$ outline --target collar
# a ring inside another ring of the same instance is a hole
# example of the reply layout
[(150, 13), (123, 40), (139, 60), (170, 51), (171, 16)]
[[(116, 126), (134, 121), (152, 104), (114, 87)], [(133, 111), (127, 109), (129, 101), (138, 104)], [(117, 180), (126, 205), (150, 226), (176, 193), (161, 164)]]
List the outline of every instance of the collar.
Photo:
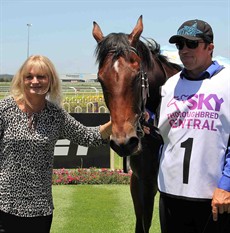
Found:
[[(212, 61), (212, 63), (206, 70), (199, 74), (197, 79), (195, 80), (193, 78), (193, 81), (206, 79), (206, 78), (210, 78), (216, 74), (225, 67), (221, 65), (216, 61)], [(191, 80), (188, 75), (187, 72), (188, 71), (184, 68), (183, 68), (180, 74), (180, 78), (185, 78), (189, 80)]]

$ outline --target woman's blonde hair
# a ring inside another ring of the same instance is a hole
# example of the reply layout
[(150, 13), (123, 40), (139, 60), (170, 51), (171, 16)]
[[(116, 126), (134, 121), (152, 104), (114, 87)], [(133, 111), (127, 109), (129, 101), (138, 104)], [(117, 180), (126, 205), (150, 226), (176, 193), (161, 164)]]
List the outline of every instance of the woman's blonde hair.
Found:
[(61, 83), (56, 70), (52, 62), (47, 57), (40, 55), (34, 55), (32, 56), (31, 56), (26, 60), (18, 71), (14, 76), (12, 81), (11, 86), (10, 94), (16, 99), (20, 101), (23, 101), (28, 102), (28, 101), (25, 95), (24, 85), (23, 80), (25, 76), (29, 73), (32, 68), (38, 73), (40, 72), (41, 73), (48, 76), (49, 80), (49, 88), (46, 95), (46, 98), (53, 103), (59, 106), (61, 106), (62, 102), (61, 89)]

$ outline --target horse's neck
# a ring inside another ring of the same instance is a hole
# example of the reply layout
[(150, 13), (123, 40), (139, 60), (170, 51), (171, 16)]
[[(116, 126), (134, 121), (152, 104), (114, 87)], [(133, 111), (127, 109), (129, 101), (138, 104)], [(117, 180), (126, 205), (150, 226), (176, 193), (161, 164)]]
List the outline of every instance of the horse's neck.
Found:
[(164, 64), (163, 65), (163, 66), (165, 70), (166, 76), (166, 80), (173, 76), (174, 75), (179, 72), (179, 70), (175, 68), (172, 68)]
[(166, 64), (158, 60), (154, 60), (153, 68), (150, 72), (149, 70), (149, 77), (148, 75), (149, 80), (149, 84), (150, 96), (147, 101), (146, 107), (150, 110), (155, 113), (160, 103), (160, 89), (161, 87), (170, 77), (179, 72), (180, 71), (172, 66), (169, 66)]

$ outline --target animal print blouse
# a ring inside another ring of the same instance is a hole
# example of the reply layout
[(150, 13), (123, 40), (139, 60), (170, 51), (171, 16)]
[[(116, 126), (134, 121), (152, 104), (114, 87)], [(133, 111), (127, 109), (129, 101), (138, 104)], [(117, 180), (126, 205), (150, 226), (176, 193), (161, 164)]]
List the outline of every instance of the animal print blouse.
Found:
[(12, 97), (9, 97), (0, 101), (0, 210), (4, 212), (23, 217), (27, 217), (44, 216), (52, 214), (53, 209), (52, 190), (52, 174), (54, 154), (54, 148), (56, 143), (59, 138), (65, 138), (70, 140), (77, 144), (85, 146), (98, 146), (107, 142), (103, 140), (99, 131), (99, 127), (88, 128), (84, 126), (77, 121), (64, 110), (57, 107), (48, 101), (45, 108), (42, 112), (33, 114), (33, 120), (29, 122), (27, 113), (21, 111)]

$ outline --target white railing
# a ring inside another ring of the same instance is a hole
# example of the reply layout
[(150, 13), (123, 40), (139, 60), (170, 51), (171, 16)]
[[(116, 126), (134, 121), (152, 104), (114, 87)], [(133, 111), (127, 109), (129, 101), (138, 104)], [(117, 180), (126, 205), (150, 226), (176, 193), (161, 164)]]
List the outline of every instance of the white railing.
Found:
[(65, 97), (63, 102), (63, 106), (66, 111), (73, 113), (109, 113), (109, 111), (104, 101), (104, 100), (103, 96), (99, 96), (80, 95), (77, 97)]

